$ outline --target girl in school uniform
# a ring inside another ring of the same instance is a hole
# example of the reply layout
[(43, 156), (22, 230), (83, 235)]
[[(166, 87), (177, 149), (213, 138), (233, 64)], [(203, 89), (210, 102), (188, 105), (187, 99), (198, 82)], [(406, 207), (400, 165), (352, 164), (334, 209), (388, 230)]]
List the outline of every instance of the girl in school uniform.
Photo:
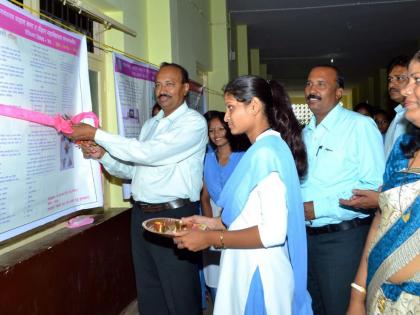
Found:
[(303, 205), (300, 192), (299, 177), (305, 173), (307, 165), (305, 148), (301, 136), (301, 129), (293, 113), (289, 99), (282, 86), (276, 81), (268, 81), (256, 76), (242, 76), (232, 81), (225, 87), (224, 96), (227, 111), (224, 118), (233, 134), (246, 134), (252, 144), (240, 161), (226, 183), (217, 203), (223, 208), (221, 218), (211, 218), (196, 216), (182, 219), (186, 223), (206, 224), (207, 230), (203, 231), (194, 229), (177, 233), (174, 241), (178, 247), (198, 251), (212, 246), (222, 248), (219, 281), (214, 310), (214, 314), (269, 314), (312, 314), (310, 297), (306, 289), (307, 275), (307, 249)]

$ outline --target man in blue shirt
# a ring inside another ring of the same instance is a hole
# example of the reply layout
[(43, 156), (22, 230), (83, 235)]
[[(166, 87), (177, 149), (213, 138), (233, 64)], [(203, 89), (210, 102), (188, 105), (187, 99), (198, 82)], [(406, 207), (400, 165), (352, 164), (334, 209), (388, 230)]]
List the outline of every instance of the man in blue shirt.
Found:
[(369, 118), (343, 108), (339, 102), (343, 94), (344, 82), (337, 68), (329, 65), (315, 67), (310, 71), (305, 88), (305, 95), (310, 109), (314, 115), (304, 130), (304, 140), (307, 147), (309, 170), (301, 185), (304, 203), (305, 217), (307, 221), (309, 271), (308, 288), (313, 300), (314, 314), (345, 314), (350, 296), (350, 285), (356, 273), (371, 220), (370, 216), (350, 207), (341, 206), (338, 199), (350, 199), (353, 189), (368, 189), (375, 190), (381, 185), (384, 168), (384, 161), (382, 137), (373, 120)]

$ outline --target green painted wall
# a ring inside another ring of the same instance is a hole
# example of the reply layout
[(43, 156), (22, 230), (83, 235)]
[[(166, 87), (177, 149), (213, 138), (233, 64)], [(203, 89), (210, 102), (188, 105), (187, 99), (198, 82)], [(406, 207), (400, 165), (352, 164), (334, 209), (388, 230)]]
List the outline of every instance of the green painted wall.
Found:
[(379, 97), (376, 106), (383, 109), (387, 110), (387, 106), (389, 97), (388, 91), (387, 70), (384, 68), (380, 69), (379, 70), (379, 75), (378, 73), (379, 79), (379, 89), (378, 87), (379, 93)]
[(211, 44), (212, 64), (212, 68), (208, 75), (208, 86), (211, 90), (208, 94), (208, 108), (214, 110), (225, 111), (225, 106), (222, 91), (224, 85), (228, 83), (229, 79), (229, 60), (228, 56), (229, 48), (227, 10), (225, 0), (211, 0)]
[(260, 76), (267, 80), (267, 64), (260, 64)]
[(251, 48), (253, 49), (250, 49), (250, 72), (252, 75), (256, 75), (259, 76), (260, 74), (260, 56), (259, 49), (255, 48)]
[(247, 39), (247, 25), (237, 25), (236, 28), (236, 46), (237, 68), (237, 72), (238, 76), (249, 74), (248, 40)]
[(119, 31), (113, 30), (106, 31), (105, 34), (109, 40), (115, 37), (122, 37), (122, 42), (120, 42), (121, 46), (116, 47), (128, 53), (135, 55), (144, 59), (148, 59), (147, 52), (147, 39), (146, 0), (128, 0), (124, 1), (116, 0), (87, 0), (89, 1), (83, 1), (97, 8), (107, 15), (137, 32), (137, 36), (133, 37), (125, 34)]
[(210, 2), (207, 0), (181, 0), (175, 1), (171, 0), (171, 30), (173, 47), (172, 51), (173, 55), (173, 61), (183, 65), (189, 72), (191, 79), (202, 83), (202, 78), (198, 77), (197, 70), (197, 64), (201, 70), (210, 71), (211, 67), (211, 44), (210, 11)]
[(146, 19), (147, 41), (147, 51), (148, 61), (156, 65), (158, 65), (164, 61), (169, 62), (173, 62), (172, 53), (171, 22), (171, 0), (145, 0), (146, 4)]

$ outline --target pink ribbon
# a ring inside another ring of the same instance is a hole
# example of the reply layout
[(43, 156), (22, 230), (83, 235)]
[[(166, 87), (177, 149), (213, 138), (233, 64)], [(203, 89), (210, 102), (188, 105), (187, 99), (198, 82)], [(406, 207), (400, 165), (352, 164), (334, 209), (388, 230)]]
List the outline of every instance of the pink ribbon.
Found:
[(58, 131), (66, 134), (70, 134), (73, 132), (72, 125), (79, 123), (84, 119), (88, 118), (93, 120), (96, 128), (99, 126), (99, 120), (95, 113), (91, 112), (83, 112), (78, 114), (74, 116), (69, 120), (64, 119), (61, 115), (58, 114), (54, 116), (31, 110), (20, 108), (13, 106), (0, 104), (0, 115), (14, 118), (37, 123), (40, 124), (53, 127)]

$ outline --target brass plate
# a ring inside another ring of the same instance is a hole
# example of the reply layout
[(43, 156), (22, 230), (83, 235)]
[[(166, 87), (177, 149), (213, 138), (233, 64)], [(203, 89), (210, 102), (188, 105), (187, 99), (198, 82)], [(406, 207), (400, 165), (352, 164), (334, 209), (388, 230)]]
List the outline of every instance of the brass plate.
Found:
[(144, 221), (142, 224), (143, 228), (148, 231), (152, 233), (158, 234), (167, 237), (173, 237), (175, 233), (192, 229), (206, 230), (207, 228), (205, 224), (189, 225), (183, 224), (180, 219), (170, 218), (154, 218)]

